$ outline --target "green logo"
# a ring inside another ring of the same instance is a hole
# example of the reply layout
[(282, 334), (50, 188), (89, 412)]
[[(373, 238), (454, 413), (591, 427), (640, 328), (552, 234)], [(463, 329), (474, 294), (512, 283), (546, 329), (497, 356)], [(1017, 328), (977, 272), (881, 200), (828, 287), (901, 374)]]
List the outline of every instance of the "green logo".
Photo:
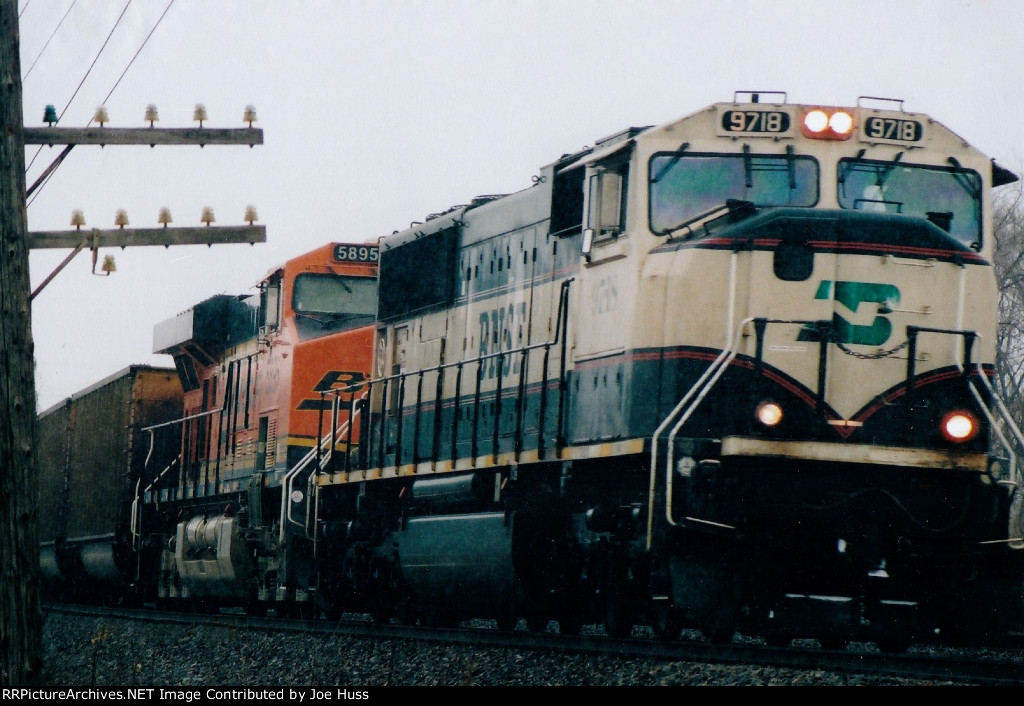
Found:
[[(820, 284), (815, 296), (816, 300), (834, 300), (855, 313), (862, 302), (880, 304), (879, 311), (888, 311), (900, 302), (900, 292), (896, 286), (888, 284), (823, 280)], [(834, 311), (832, 324), (834, 340), (841, 343), (868, 345), (880, 345), (886, 342), (891, 335), (892, 325), (888, 318), (880, 314), (876, 316), (871, 325), (854, 325), (838, 313)], [(797, 340), (806, 341), (820, 340), (818, 332), (810, 328), (803, 328)]]

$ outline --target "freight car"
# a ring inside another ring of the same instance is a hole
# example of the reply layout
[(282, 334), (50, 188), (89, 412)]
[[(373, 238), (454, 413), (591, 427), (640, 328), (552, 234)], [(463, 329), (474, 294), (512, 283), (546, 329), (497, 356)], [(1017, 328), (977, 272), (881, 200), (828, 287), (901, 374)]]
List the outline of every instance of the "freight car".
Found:
[(178, 454), (178, 435), (166, 433), (148, 434), (143, 429), (181, 417), (183, 393), (174, 368), (133, 365), (41, 412), (37, 425), (38, 510), (41, 551), (41, 572), (46, 593), (67, 598), (115, 600), (130, 595), (129, 586), (138, 572), (131, 534), (132, 502), (148, 461), (154, 465), (169, 464)]

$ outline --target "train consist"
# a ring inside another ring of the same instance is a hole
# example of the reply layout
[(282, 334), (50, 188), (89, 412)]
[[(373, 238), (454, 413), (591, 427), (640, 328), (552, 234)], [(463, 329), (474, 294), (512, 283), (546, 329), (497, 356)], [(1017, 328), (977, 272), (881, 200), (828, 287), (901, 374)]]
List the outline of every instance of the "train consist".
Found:
[[(121, 409), (76, 398), (42, 415), (43, 508), (75, 506), (96, 522), (88, 529), (57, 521), (43, 548), (49, 583), (73, 594), (87, 589), (130, 599), (297, 614), (370, 613), (377, 619), (448, 626), (473, 617), (574, 633), (594, 622), (620, 637), (642, 622), (669, 639), (689, 625), (720, 641), (741, 632), (779, 643), (806, 636), (832, 647), (863, 639), (897, 651), (916, 641), (998, 639), (1024, 618), (1024, 503), (1019, 462), (1024, 440), (993, 388), (997, 293), (993, 269), (992, 190), (1018, 179), (936, 120), (887, 99), (861, 98), (855, 107), (793, 105), (780, 93), (745, 93), (664, 125), (628, 129), (543, 166), (530, 187), (513, 194), (479, 197), (378, 240), (325, 246), (272, 271), (252, 297), (216, 296), (155, 329), (154, 350), (172, 356), (180, 386), (177, 411), (85, 420)], [(103, 429), (127, 430), (129, 457), (88, 444)], [(109, 477), (106, 501), (75, 489)], [(150, 410), (139, 394), (122, 394), (128, 409)]]

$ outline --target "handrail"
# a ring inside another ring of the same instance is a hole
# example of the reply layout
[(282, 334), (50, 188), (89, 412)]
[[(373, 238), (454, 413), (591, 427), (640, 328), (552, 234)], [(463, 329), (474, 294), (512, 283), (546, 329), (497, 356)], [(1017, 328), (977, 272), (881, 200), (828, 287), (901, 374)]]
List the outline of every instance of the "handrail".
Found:
[[(141, 535), (141, 516), (138, 511), (138, 506), (141, 500), (142, 494), (146, 493), (153, 489), (157, 482), (181, 460), (180, 454), (161, 471), (145, 489), (140, 492), (139, 488), (141, 484), (141, 477), (137, 480), (136, 485), (135, 495), (133, 499), (130, 514), (130, 530), (133, 538), (132, 545), (133, 550), (138, 550), (137, 540)], [(148, 463), (152, 451), (152, 447), (144, 465)], [(140, 524), (138, 531), (136, 529), (136, 524)]]
[[(1002, 422), (1010, 429), (1020, 448), (1024, 450), (1024, 435), (1013, 419), (1000, 396), (992, 386), (980, 362), (975, 363), (978, 373), (978, 377), (982, 382), (989, 394), (990, 399), (994, 401)], [(1011, 475), (1008, 483), (1016, 487), (1020, 487), (1020, 471), (1017, 466), (1017, 457), (1003, 433), (990, 417), (990, 422), (1002, 442), (1005, 449), (1010, 456), (1010, 469)], [(975, 386), (971, 380), (970, 386), (973, 393), (981, 406), (991, 417), (991, 413), (987, 410), (987, 406), (982, 402)]]
[[(378, 466), (384, 466), (386, 427), (388, 418), (397, 416), (400, 421), (407, 416), (403, 413), (406, 381), (414, 375), (417, 379), (417, 410), (411, 413), (419, 417), (418, 407), (423, 405), (419, 391), (427, 374), (436, 373), (440, 376), (447, 370), (456, 370), (456, 391), (461, 389), (462, 371), (465, 366), (476, 365), (476, 394), (473, 402), (475, 413), (479, 414), (483, 372), (486, 362), (496, 359), (499, 369), (503, 370), (505, 360), (513, 360), (517, 355), (526, 359), (532, 351), (544, 351), (545, 355), (542, 376), (542, 384), (547, 382), (547, 357), (553, 346), (561, 346), (561, 367), (557, 378), (559, 385), (559, 412), (557, 416), (558, 428), (556, 436), (556, 445), (559, 451), (564, 443), (563, 414), (567, 360), (568, 297), (570, 286), (575, 278), (568, 278), (561, 283), (553, 338), (548, 340), (413, 370), (384, 375), (326, 391), (330, 394), (355, 393), (361, 390), (368, 391), (381, 385), (382, 411), (384, 421), (379, 429), (380, 441), (377, 457)], [(403, 446), (401, 436), (402, 425), (399, 421), (395, 465), (401, 465)], [(392, 384), (398, 388), (399, 403), (396, 410), (389, 402), (389, 388)], [(371, 440), (367, 445), (366, 466), (372, 466), (369, 456), (375, 443)], [(486, 394), (502, 394), (500, 383), (495, 390), (488, 390)], [(413, 447), (413, 461), (418, 462), (418, 448)], [(527, 368), (522, 366), (518, 375), (525, 376)], [(454, 401), (457, 409), (460, 403), (458, 392)], [(435, 458), (438, 453), (432, 444), (432, 454)], [(474, 429), (479, 428), (479, 421), (474, 419)], [(457, 417), (453, 425), (453, 436), (458, 422)], [(546, 400), (542, 391), (542, 409)], [(499, 417), (495, 414), (495, 424), (497, 428)], [(519, 389), (525, 390), (525, 385), (519, 385)], [(543, 429), (543, 414), (540, 422)]]
[[(352, 423), (353, 419), (347, 419), (322, 437), (296, 464), (292, 469), (287, 472), (282, 480), (281, 518), (279, 532), (279, 541), (284, 542), (286, 525), (290, 524), (294, 526), (306, 528), (306, 523), (293, 519), (292, 515), (290, 498), (295, 478), (309, 466), (313, 461), (319, 457), (318, 468), (321, 470), (326, 467), (334, 451), (334, 443), (338, 435), (345, 433)], [(340, 402), (340, 389), (337, 394), (332, 395), (332, 413)], [(367, 397), (368, 387), (357, 399), (362, 400)], [(357, 405), (355, 412), (357, 416), (361, 410)]]
[[(1000, 422), (1009, 429), (1017, 443), (1019, 451), (1024, 451), (1024, 436), (998, 393), (991, 384), (980, 360), (972, 362), (977, 376), (967, 375), (968, 388), (988, 420), (1002, 447), (1009, 456), (1010, 478), (1000, 483), (1018, 488), (1021, 482), (1021, 471), (1017, 465), (1021, 454), (1016, 452), (1000, 427)], [(982, 341), (982, 335), (976, 331), (957, 329), (944, 329), (908, 326), (908, 339), (914, 339), (920, 332), (958, 336), (969, 343), (964, 349), (964, 360), (956, 363), (961, 372), (966, 373), (966, 366), (970, 364), (971, 351), (975, 340)], [(998, 415), (998, 420), (990, 407), (990, 403), (986, 402), (974, 383), (973, 376), (981, 381), (988, 394), (988, 399), (993, 403)]]
[(995, 418), (975, 386), (973, 382), (969, 382), (968, 387), (991, 426), (992, 431), (996, 434), (1001, 446), (1005, 450), (1009, 457), (1009, 461), (1011, 476), (1008, 481), (1000, 481), (1000, 483), (1016, 486), (1017, 468), (1017, 455), (1014, 451), (1009, 441), (1003, 433), (998, 422), (1000, 421)]
[[(182, 459), (180, 454), (169, 463), (151, 482), (144, 490), (140, 491), (142, 476), (137, 481), (130, 512), (130, 531), (132, 535), (132, 550), (138, 550), (137, 542), (141, 534), (141, 525), (137, 530), (136, 525), (141, 523), (141, 516), (138, 509), (142, 494), (151, 491), (156, 483)], [(155, 446), (155, 430), (157, 429), (184, 423), (193, 419), (218, 413), (222, 410), (219, 408), (140, 428), (139, 432), (149, 432), (149, 448), (143, 464), (143, 474), (148, 466), (153, 454)]]
[[(647, 538), (647, 550), (651, 549), (653, 538), (653, 524), (657, 467), (657, 458), (658, 438), (696, 394), (701, 393), (679, 423), (673, 430), (673, 438), (678, 429), (717, 381), (737, 353), (742, 331), (756, 317), (748, 317), (741, 322), (734, 332), (732, 342), (723, 349), (712, 363), (698, 379), (656, 429), (652, 435), (651, 444), (651, 451)], [(666, 492), (671, 491), (671, 463), (667, 465), (669, 482)], [(670, 510), (670, 499), (668, 499), (667, 511)]]
[[(908, 403), (914, 379), (913, 359), (917, 334), (923, 332), (959, 336), (968, 341), (963, 350), (963, 360), (957, 360), (956, 365), (965, 375), (967, 387), (987, 420), (1000, 445), (1008, 456), (1010, 477), (998, 483), (1020, 489), (1024, 472), (1017, 464), (1024, 453), (1024, 435), (990, 381), (981, 361), (971, 361), (971, 350), (976, 339), (980, 341), (981, 335), (974, 331), (931, 328), (908, 326)], [(649, 550), (653, 542), (653, 521), (658, 463), (658, 439), (672, 422), (677, 419), (668, 437), (665, 477), (665, 515), (669, 525), (676, 526), (672, 513), (674, 441), (678, 432), (719, 379), (738, 352), (739, 337), (744, 327), (756, 318), (748, 318), (742, 322), (736, 331), (731, 345), (720, 353), (655, 430), (651, 442), (647, 545)], [(988, 393), (987, 400), (978, 389), (975, 377)], [(1017, 446), (1004, 433), (1004, 429), (1008, 429)], [(977, 372), (973, 375), (965, 373), (971, 368)], [(802, 323), (778, 321), (777, 323)]]
[(182, 423), (197, 418), (214, 414), (223, 411), (223, 408), (217, 408), (191, 415), (166, 422), (140, 428), (140, 431), (149, 431), (152, 433), (153, 430), (164, 427)]
[(412, 371), (383, 376), (350, 384), (346, 387), (336, 388), (326, 392), (330, 393), (353, 392), (366, 386), (395, 380), (412, 375), (420, 375), (432, 372), (436, 372), (470, 364), (483, 362), (492, 358), (541, 349), (559, 344), (565, 335), (563, 318), (564, 308), (564, 300), (568, 290), (568, 286), (575, 278), (569, 278), (562, 283), (562, 291), (560, 295), (558, 311), (556, 317), (556, 328), (552, 339), (545, 341), (478, 356), (474, 358), (464, 359)]
[[(144, 471), (148, 465), (153, 453), (155, 444), (155, 430), (166, 427), (181, 424), (201, 417), (208, 416), (222, 412), (224, 408), (215, 408), (207, 411), (156, 424), (140, 428), (142, 432), (148, 431), (150, 435), (150, 445), (143, 466)], [(182, 462), (182, 467), (184, 471), (184, 460), (179, 453), (178, 460)], [(158, 477), (163, 475), (169, 468), (161, 472)], [(184, 482), (184, 478), (179, 478), (179, 482)], [(152, 485), (145, 490), (150, 490)]]

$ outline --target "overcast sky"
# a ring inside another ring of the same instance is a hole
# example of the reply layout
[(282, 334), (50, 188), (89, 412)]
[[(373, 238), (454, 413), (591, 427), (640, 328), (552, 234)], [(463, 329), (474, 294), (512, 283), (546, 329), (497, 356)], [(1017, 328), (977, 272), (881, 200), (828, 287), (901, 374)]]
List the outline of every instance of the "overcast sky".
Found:
[[(157, 105), (160, 127), (190, 127), (196, 103), (207, 106), (206, 127), (241, 127), (245, 106), (255, 106), (264, 146), (77, 147), (28, 205), (29, 230), (68, 230), (73, 209), (83, 210), (87, 227), (112, 228), (116, 212), (124, 208), (133, 227), (156, 227), (160, 207), (170, 207), (174, 225), (199, 225), (203, 206), (213, 207), (217, 225), (241, 225), (247, 205), (254, 205), (269, 237), (267, 244), (129, 248), (99, 251), (116, 256), (116, 273), (93, 277), (90, 255), (82, 252), (32, 300), (39, 410), (135, 363), (170, 366), (171, 358), (152, 354), (152, 327), (216, 293), (245, 294), (276, 264), (327, 242), (371, 240), (479, 195), (521, 191), (541, 166), (624, 128), (662, 123), (733, 97), (736, 91), (785, 91), (789, 102), (855, 106), (859, 95), (901, 99), (907, 111), (927, 113), (1015, 173), (1024, 162), (1024, 3), (1019, 0), (373, 0), (19, 0), (25, 125), (42, 127), (45, 105), (54, 104), (64, 127), (86, 127), (100, 104), (106, 105), (111, 127), (143, 127), (146, 105)], [(33, 289), (54, 271), (69, 251), (40, 249), (29, 256)], [(27, 180), (31, 185), (61, 149), (29, 146)]]

